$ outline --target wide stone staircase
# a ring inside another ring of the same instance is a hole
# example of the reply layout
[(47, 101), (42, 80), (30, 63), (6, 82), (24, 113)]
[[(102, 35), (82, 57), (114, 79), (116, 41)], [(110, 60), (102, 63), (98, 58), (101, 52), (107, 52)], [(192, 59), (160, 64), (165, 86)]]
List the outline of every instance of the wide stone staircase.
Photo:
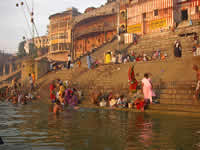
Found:
[(139, 37), (138, 43), (137, 45), (133, 45), (127, 49), (129, 50), (127, 51), (133, 51), (139, 54), (139, 53), (144, 52), (148, 54), (149, 52), (150, 54), (153, 50), (157, 50), (160, 49), (162, 53), (163, 52), (165, 52), (170, 56), (168, 57), (173, 58), (173, 49), (174, 43), (176, 40), (180, 40), (182, 47), (182, 55), (183, 57), (192, 55), (192, 48), (194, 44), (194, 40), (193, 39), (194, 35), (193, 34), (186, 36), (179, 36), (182, 34), (192, 33), (195, 32), (199, 35), (200, 35), (200, 26), (198, 25), (193, 25), (195, 26), (190, 26), (182, 28), (178, 28), (173, 32), (169, 31), (151, 34), (142, 36), (143, 37)]
[[(71, 80), (78, 85), (82, 85), (81, 89), (82, 89), (88, 99), (90, 90), (95, 87), (97, 91), (98, 90), (103, 90), (104, 92), (117, 91), (123, 94), (128, 95), (128, 69), (131, 65), (135, 64), (135, 72), (137, 80), (141, 81), (144, 73), (150, 70), (153, 75), (153, 79), (154, 89), (159, 100), (161, 104), (151, 105), (150, 108), (156, 110), (168, 110), (200, 112), (200, 109), (196, 109), (200, 107), (198, 102), (193, 100), (194, 91), (195, 91), (196, 82), (195, 80), (196, 76), (192, 69), (192, 64), (200, 64), (200, 57), (193, 57), (191, 51), (194, 43), (193, 36), (185, 36), (181, 37), (178, 35), (187, 33), (196, 32), (200, 35), (200, 26), (188, 26), (190, 27), (179, 28), (174, 32), (169, 31), (158, 33), (146, 35), (140, 37), (137, 45), (128, 45), (120, 44), (120, 48), (128, 51), (129, 52), (133, 50), (138, 54), (141, 52), (150, 53), (154, 50), (160, 49), (162, 54), (162, 51), (168, 53), (168, 58), (164, 61), (159, 60), (147, 62), (132, 62), (125, 64), (115, 64), (101, 65), (96, 68), (91, 70), (87, 69), (86, 61), (86, 57), (81, 57), (82, 64), (82, 68), (75, 68), (69, 71), (65, 70), (57, 73), (55, 77), (59, 77), (63, 80)], [(108, 50), (115, 52), (119, 47), (118, 41), (116, 39), (111, 42), (106, 44), (99, 48), (91, 54), (94, 59), (102, 60), (103, 62), (104, 57), (104, 53)], [(178, 39), (181, 41), (182, 49), (182, 58), (174, 58), (173, 51), (174, 41)]]

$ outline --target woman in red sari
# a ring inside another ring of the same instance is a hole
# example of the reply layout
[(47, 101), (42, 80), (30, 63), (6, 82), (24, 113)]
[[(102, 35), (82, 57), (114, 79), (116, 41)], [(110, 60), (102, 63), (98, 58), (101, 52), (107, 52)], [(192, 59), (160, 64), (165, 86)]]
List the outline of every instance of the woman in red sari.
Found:
[(56, 86), (55, 88), (55, 82), (53, 80), (49, 88), (50, 90), (50, 98), (52, 103), (54, 103), (56, 99), (55, 90)]
[(136, 79), (135, 80), (134, 66), (133, 64), (129, 69), (128, 74), (129, 81), (128, 79), (129, 83), (129, 88), (130, 92), (135, 93), (137, 90), (138, 83)]

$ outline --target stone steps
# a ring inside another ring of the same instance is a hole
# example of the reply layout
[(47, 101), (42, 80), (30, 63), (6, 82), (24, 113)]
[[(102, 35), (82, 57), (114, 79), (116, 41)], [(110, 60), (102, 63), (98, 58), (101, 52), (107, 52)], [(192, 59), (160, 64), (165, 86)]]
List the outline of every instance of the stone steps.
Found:
[(149, 109), (152, 110), (157, 110), (168, 111), (185, 112), (189, 112), (200, 113), (200, 108), (199, 110), (200, 106), (199, 103), (195, 102), (191, 103), (193, 104), (157, 104), (149, 105)]

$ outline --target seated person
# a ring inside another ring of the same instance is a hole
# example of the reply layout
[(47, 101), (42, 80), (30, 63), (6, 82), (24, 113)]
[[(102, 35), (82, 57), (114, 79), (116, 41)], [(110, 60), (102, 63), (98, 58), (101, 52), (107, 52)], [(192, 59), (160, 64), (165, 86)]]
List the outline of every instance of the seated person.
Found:
[(12, 102), (13, 104), (17, 104), (18, 103), (18, 99), (17, 95), (14, 95), (12, 98)]
[(117, 106), (117, 100), (114, 98), (112, 98), (109, 103), (110, 107), (114, 107)]
[(59, 92), (59, 100), (62, 106), (63, 105), (64, 107), (65, 103), (65, 98), (64, 100), (65, 93), (63, 91), (63, 94), (60, 90)]
[(101, 96), (101, 92), (93, 91), (90, 95), (90, 99), (92, 104), (99, 105), (99, 100), (97, 99)]
[(23, 105), (27, 104), (27, 99), (23, 96), (22, 95), (21, 102), (19, 102)]
[(123, 108), (123, 96), (120, 96), (117, 100), (117, 107), (122, 108)]
[(142, 113), (144, 111), (145, 103), (144, 98), (140, 97), (138, 97), (134, 102), (136, 109), (141, 110)]
[(100, 107), (106, 107), (107, 106), (107, 102), (103, 99), (102, 100), (99, 104)]

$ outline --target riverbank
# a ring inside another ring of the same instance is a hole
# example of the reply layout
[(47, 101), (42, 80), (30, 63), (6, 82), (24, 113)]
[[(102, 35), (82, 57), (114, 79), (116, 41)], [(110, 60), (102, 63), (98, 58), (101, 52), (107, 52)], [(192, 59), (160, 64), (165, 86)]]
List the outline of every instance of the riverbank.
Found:
[[(94, 105), (88, 100), (90, 99), (89, 94), (90, 89), (87, 88), (94, 85), (90, 83), (90, 78), (85, 76), (85, 80), (81, 82), (77, 75), (84, 74), (83, 72), (87, 72), (86, 68), (75, 68), (77, 69), (67, 70), (66, 69), (59, 71), (55, 72), (51, 72), (46, 75), (37, 81), (38, 87), (37, 91), (40, 96), (41, 96), (41, 100), (48, 99), (49, 99), (49, 86), (52, 80), (60, 79), (64, 81), (67, 80), (71, 81), (75, 88), (77, 87), (81, 89), (84, 95), (84, 97), (80, 106), (81, 107), (86, 108), (107, 109), (112, 109), (108, 107), (104, 108), (102, 108)], [(184, 102), (179, 104), (173, 103), (165, 104), (167, 103), (162, 103), (163, 101), (167, 102), (165, 100), (161, 98), (160, 100), (161, 104), (157, 104), (149, 105), (149, 108), (144, 111), (148, 113), (151, 112), (161, 113), (184, 114), (188, 115), (187, 114), (191, 115), (191, 114), (199, 116), (200, 114), (200, 103), (197, 101), (192, 100), (194, 99), (185, 99), (181, 100), (180, 98), (180, 102)], [(114, 108), (114, 110), (120, 111), (124, 111), (141, 112), (135, 109), (126, 109)], [(121, 90), (120, 92), (122, 93), (124, 92), (128, 92), (128, 89), (123, 89), (122, 91), (120, 88), (116, 90)], [(90, 75), (95, 72), (95, 70), (91, 70), (87, 71), (91, 73)], [(117, 89), (111, 88), (111, 89), (115, 90)], [(96, 90), (101, 90), (100, 88)], [(88, 84), (85, 83), (88, 81)], [(115, 85), (114, 83), (113, 88)]]
[(151, 105), (143, 112), (139, 111), (141, 110), (126, 108), (119, 108), (101, 107), (92, 105), (82, 104), (79, 106), (82, 108), (96, 109), (103, 110), (110, 110), (126, 112), (143, 113), (152, 113), (163, 114), (180, 115), (188, 116), (199, 117), (200, 115), (200, 110), (197, 108), (200, 108), (200, 104), (187, 107), (185, 106), (181, 106), (182, 109), (180, 109), (180, 106), (176, 105), (172, 106), (161, 104), (157, 104)]

